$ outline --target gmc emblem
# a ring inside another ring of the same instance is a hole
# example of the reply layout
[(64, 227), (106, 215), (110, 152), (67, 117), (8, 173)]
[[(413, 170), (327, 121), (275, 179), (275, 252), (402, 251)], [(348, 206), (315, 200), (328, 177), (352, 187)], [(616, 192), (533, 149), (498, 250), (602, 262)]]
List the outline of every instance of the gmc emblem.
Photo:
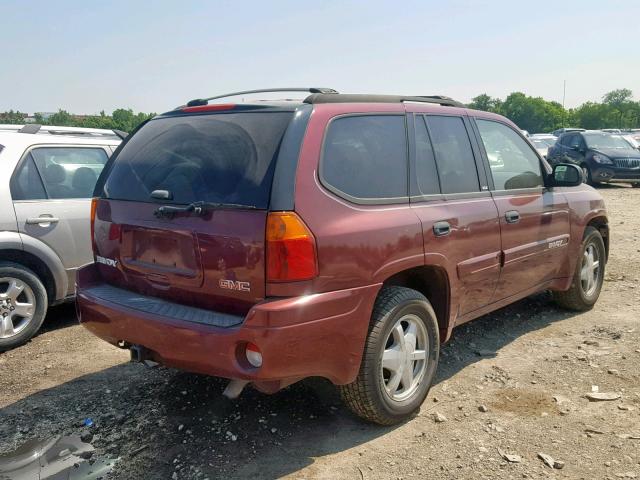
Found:
[(233, 290), (245, 292), (250, 292), (250, 284), (249, 282), (229, 280), (227, 279), (219, 279), (219, 287), (223, 289)]

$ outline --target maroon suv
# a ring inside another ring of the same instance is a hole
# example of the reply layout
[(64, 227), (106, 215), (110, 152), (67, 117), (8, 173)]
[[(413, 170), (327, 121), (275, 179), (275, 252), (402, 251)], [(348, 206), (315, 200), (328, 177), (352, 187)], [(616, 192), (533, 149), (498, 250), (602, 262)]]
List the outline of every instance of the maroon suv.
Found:
[(77, 277), (79, 319), (86, 328), (112, 344), (131, 349), (133, 359), (155, 361), (168, 366), (231, 379), (225, 394), (234, 397), (249, 383), (263, 392), (274, 392), (305, 377), (321, 376), (338, 385), (348, 406), (361, 417), (385, 425), (403, 420), (420, 407), (434, 379), (441, 343), (449, 339), (454, 327), (539, 291), (550, 289), (560, 305), (579, 311), (592, 307), (600, 293), (608, 251), (608, 222), (602, 197), (583, 181), (577, 166), (560, 164), (551, 169), (513, 123), (499, 115), (471, 110), (446, 97), (346, 95), (327, 89), (309, 89), (306, 100), (223, 104), (199, 100), (149, 120), (125, 141), (110, 160), (98, 182), (92, 210), (92, 234), (96, 263), (81, 269)]

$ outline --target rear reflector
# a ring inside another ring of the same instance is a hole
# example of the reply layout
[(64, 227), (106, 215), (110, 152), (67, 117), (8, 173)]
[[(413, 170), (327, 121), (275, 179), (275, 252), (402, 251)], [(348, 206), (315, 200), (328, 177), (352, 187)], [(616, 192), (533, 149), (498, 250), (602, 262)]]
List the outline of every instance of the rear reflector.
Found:
[(209, 105), (201, 105), (197, 106), (185, 107), (181, 109), (184, 112), (190, 113), (203, 112), (213, 111), (230, 110), (235, 108), (235, 104), (213, 104)]
[(313, 279), (318, 274), (316, 244), (313, 236), (308, 228), (294, 212), (270, 212), (267, 219), (266, 237), (267, 281), (296, 281)]
[(262, 354), (258, 346), (253, 343), (248, 343), (245, 348), (245, 352), (247, 360), (252, 367), (258, 368), (262, 366), (263, 359)]

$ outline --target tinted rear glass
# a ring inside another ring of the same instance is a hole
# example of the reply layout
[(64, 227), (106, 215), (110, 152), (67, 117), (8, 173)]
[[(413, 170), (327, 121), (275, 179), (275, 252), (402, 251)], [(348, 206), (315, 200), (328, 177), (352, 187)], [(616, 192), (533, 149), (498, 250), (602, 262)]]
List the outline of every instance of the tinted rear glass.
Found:
[(250, 112), (172, 117), (153, 120), (141, 128), (125, 145), (115, 159), (103, 187), (103, 196), (114, 199), (146, 202), (153, 201), (149, 195), (155, 190), (168, 190), (173, 196), (172, 200), (160, 202), (182, 204), (200, 201), (219, 203), (230, 203), (267, 208), (268, 204), (277, 152), (284, 132), (292, 116), (293, 112)]
[(473, 192), (479, 191), (479, 181), (472, 149), (468, 135), (462, 118), (451, 116), (427, 116), (427, 123), (435, 154), (442, 193), (449, 194)]
[(407, 197), (407, 147), (404, 115), (358, 115), (339, 118), (332, 121), (329, 125), (324, 144), (324, 150), (321, 166), (322, 178), (325, 184), (340, 192), (359, 199), (382, 199)]

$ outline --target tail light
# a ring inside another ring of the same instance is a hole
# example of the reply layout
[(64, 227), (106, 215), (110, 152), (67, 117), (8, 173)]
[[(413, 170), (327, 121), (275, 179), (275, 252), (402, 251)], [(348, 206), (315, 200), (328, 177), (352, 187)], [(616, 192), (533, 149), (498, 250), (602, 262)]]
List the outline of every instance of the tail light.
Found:
[(293, 281), (308, 280), (318, 275), (316, 243), (312, 233), (299, 217), (293, 212), (270, 212), (267, 221), (266, 235), (267, 281)]
[(97, 253), (96, 247), (95, 236), (94, 237), (95, 231), (95, 220), (98, 201), (98, 197), (94, 197), (91, 199), (90, 220), (90, 231), (93, 254)]

